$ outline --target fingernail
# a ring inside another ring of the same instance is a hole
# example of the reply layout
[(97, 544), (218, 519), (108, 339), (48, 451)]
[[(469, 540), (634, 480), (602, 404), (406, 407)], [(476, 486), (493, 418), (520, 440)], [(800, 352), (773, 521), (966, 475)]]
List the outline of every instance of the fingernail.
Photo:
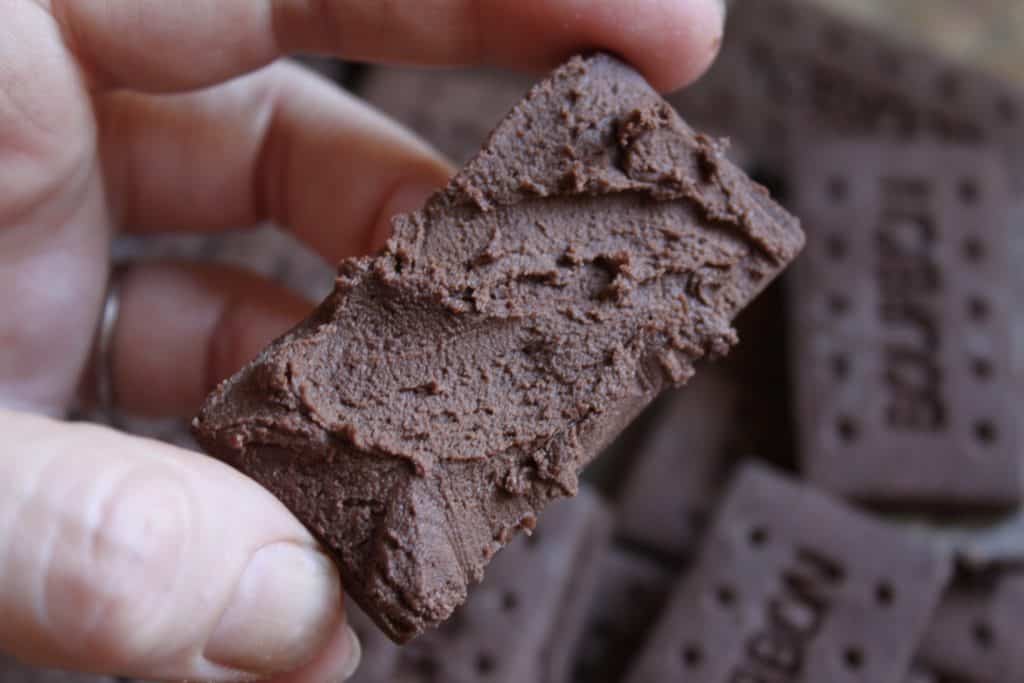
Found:
[(362, 647), (359, 638), (351, 626), (346, 625), (346, 630), (349, 646), (349, 653), (347, 662), (342, 674), (342, 681), (349, 680), (356, 672), (361, 662), (362, 652)]
[(267, 546), (256, 552), (245, 569), (228, 606), (208, 643), (204, 654), (208, 660), (225, 667), (260, 675), (291, 671), (311, 660), (325, 645), (341, 615), (341, 584), (333, 563), (319, 551), (293, 543), (282, 542)]
[(386, 202), (380, 213), (379, 223), (375, 226), (368, 245), (368, 250), (371, 254), (382, 248), (392, 234), (392, 220), (396, 215), (413, 212), (422, 208), (429, 197), (440, 189), (439, 185), (431, 184), (414, 183), (412, 184), (399, 186)]

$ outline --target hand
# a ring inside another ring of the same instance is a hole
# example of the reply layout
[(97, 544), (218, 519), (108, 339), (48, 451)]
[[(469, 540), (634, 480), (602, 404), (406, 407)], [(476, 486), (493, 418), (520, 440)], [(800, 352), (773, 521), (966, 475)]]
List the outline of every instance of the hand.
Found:
[[(333, 261), (382, 244), (391, 213), (414, 207), (451, 172), (446, 163), (415, 137), (322, 81), (274, 59), (291, 51), (332, 52), (349, 58), (439, 64), (486, 62), (529, 68), (549, 67), (580, 48), (600, 47), (621, 53), (664, 90), (689, 82), (710, 63), (721, 35), (721, 0), (408, 0), (0, 0), (0, 407), (0, 575), (0, 648), (36, 664), (152, 678), (238, 680), (300, 669), (279, 681), (340, 680), (353, 666), (353, 643), (344, 622), (338, 576), (306, 531), (271, 495), (233, 470), (204, 457), (106, 429), (60, 422), (88, 361), (108, 276), (110, 238), (115, 231), (143, 233), (176, 230), (210, 231), (274, 220)], [(308, 305), (269, 281), (225, 267), (137, 264), (123, 278), (122, 312), (114, 343), (113, 376), (121, 405), (153, 415), (191, 415), (207, 391), (305, 314)]]

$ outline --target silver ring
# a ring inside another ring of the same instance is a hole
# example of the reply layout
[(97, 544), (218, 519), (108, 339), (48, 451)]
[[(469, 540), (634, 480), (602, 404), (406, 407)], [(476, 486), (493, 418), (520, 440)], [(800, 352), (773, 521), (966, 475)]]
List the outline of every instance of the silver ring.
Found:
[(101, 313), (94, 352), (94, 371), (95, 393), (98, 409), (111, 425), (115, 423), (116, 399), (113, 366), (114, 339), (121, 309), (121, 279), (122, 269), (115, 267), (111, 271), (105, 299)]

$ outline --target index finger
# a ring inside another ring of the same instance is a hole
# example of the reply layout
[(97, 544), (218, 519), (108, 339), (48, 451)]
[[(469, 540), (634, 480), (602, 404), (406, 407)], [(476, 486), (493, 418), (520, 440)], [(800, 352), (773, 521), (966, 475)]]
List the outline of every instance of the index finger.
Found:
[(52, 10), (94, 88), (126, 87), (161, 92), (195, 89), (253, 70), (291, 52), (322, 52), (356, 60), (445, 65), (488, 63), (521, 68), (547, 68), (578, 50), (599, 49), (615, 52), (641, 70), (657, 88), (669, 90), (692, 81), (711, 63), (720, 42), (725, 13), (723, 0), (404, 0), (176, 0), (83, 0), (54, 2)]

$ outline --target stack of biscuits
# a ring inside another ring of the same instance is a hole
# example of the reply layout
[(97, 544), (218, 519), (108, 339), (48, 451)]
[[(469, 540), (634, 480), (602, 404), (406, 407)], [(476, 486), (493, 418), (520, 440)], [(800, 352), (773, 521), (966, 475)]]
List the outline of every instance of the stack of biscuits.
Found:
[[(1017, 642), (1024, 605), (1024, 524), (1015, 514), (1024, 493), (1024, 466), (1013, 417), (1024, 382), (1024, 280), (1010, 265), (1024, 250), (1024, 95), (1006, 83), (798, 0), (741, 0), (733, 4), (723, 52), (708, 76), (670, 99), (690, 125), (730, 140), (730, 156), (803, 221), (809, 245), (788, 274), (738, 318), (741, 344), (727, 361), (701, 367), (689, 385), (661, 399), (589, 470), (590, 485), (576, 501), (557, 505), (542, 518), (535, 538), (514, 541), (450, 623), (402, 648), (373, 640), (374, 626), (357, 616), (371, 663), (357, 680), (368, 682), (642, 683), (680, 680), (713, 683), (789, 683), (798, 681), (1012, 683), (1024, 680), (1024, 651)], [(530, 85), (530, 78), (490, 70), (438, 72), (376, 68), (363, 79), (361, 94), (462, 164)]]

